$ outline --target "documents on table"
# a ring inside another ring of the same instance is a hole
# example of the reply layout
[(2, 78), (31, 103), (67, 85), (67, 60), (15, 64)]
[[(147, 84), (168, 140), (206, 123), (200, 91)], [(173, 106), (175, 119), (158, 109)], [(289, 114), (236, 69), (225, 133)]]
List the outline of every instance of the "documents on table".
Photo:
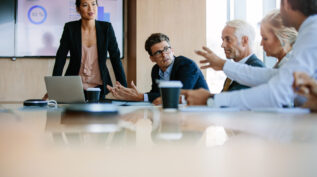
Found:
[(306, 114), (310, 113), (310, 110), (305, 108), (254, 108), (256, 109), (252, 109), (251, 111), (258, 112), (264, 112), (281, 113), (298, 114)]
[(231, 107), (219, 108), (204, 106), (188, 106), (178, 109), (183, 112), (237, 112), (241, 110), (238, 108)]
[[(232, 107), (217, 108), (205, 106), (188, 106), (184, 107), (181, 107), (179, 110), (182, 112), (235, 112), (242, 111), (240, 108)], [(309, 109), (301, 108), (258, 108), (250, 110), (253, 112), (264, 112), (277, 113), (302, 114), (306, 114), (310, 113), (310, 111)]]
[(112, 101), (112, 104), (120, 106), (153, 106), (153, 104), (149, 102), (141, 102), (125, 101)]

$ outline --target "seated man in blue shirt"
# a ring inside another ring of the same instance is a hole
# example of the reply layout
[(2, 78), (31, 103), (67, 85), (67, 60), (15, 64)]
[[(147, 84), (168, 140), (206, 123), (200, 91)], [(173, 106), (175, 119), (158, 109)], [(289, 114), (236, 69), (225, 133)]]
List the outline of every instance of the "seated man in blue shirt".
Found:
[(207, 84), (201, 71), (195, 63), (191, 60), (183, 56), (175, 57), (173, 49), (171, 48), (169, 38), (165, 34), (159, 33), (154, 33), (146, 40), (145, 45), (145, 49), (149, 54), (152, 62), (156, 63), (153, 67), (151, 72), (152, 84), (152, 88), (150, 92), (146, 93), (140, 93), (132, 81), (131, 84), (132, 88), (127, 88), (123, 86), (117, 82), (115, 87), (107, 86), (108, 89), (113, 95), (116, 99), (121, 99), (135, 101), (148, 101), (153, 102), (156, 98), (160, 97), (160, 94), (158, 86), (156, 82), (157, 79), (162, 80), (177, 80), (181, 81), (183, 85), (183, 89), (194, 89), (203, 88), (208, 90)]

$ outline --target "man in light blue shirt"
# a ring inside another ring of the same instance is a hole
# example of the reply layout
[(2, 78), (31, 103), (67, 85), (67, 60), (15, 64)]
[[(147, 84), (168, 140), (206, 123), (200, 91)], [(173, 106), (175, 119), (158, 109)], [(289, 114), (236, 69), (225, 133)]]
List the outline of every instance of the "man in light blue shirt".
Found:
[[(293, 80), (293, 73), (296, 71), (300, 71), (305, 72), (316, 78), (317, 74), (317, 7), (317, 0), (281, 0), (281, 9), (280, 9), (284, 24), (287, 26), (294, 27), (298, 32), (298, 36), (293, 48), (293, 52), (290, 57), (289, 62), (282, 66), (279, 70), (258, 68), (254, 70), (249, 70), (249, 73), (243, 73), (246, 75), (253, 78), (257, 76), (261, 78), (258, 82), (256, 87), (249, 89), (227, 93), (223, 93), (215, 95), (210, 94), (208, 91), (201, 89), (193, 91), (182, 91), (186, 96), (188, 104), (193, 105), (200, 105), (207, 104), (207, 99), (210, 106), (220, 107), (221, 106), (238, 107), (244, 109), (248, 109), (268, 107), (282, 107), (292, 102), (296, 95), (292, 88)], [(203, 63), (208, 63), (209, 66), (216, 70), (222, 70), (229, 76), (233, 77), (235, 71), (242, 71), (244, 67), (232, 62), (223, 60), (217, 56), (209, 49), (204, 47), (204, 51), (197, 51), (197, 54), (203, 56), (206, 60), (200, 62)]]
[[(164, 73), (161, 68), (160, 70), (159, 68), (159, 80), (169, 81), (170, 80), (170, 76), (172, 71), (172, 69), (174, 65), (174, 60), (173, 60), (170, 65), (169, 65), (165, 71)], [(144, 93), (143, 96), (143, 101), (147, 102), (148, 100), (149, 102), (149, 97), (147, 93)], [(160, 104), (159, 102), (161, 101), (157, 101), (158, 103), (156, 104)], [(134, 101), (139, 101), (135, 99)], [(154, 101), (153, 99), (152, 101)]]
[(166, 81), (170, 80), (170, 76), (174, 62), (174, 60), (168, 67), (165, 71), (164, 73), (162, 70), (159, 70), (160, 81), (161, 80), (165, 80)]

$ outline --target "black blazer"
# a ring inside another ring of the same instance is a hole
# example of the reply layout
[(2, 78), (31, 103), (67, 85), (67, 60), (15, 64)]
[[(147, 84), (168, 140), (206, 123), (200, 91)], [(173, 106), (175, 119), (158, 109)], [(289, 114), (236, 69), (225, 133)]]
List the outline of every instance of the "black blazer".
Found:
[[(257, 67), (265, 67), (265, 66), (262, 61), (257, 58), (255, 54), (254, 54), (252, 55), (251, 55), (249, 59), (245, 62), (245, 64)], [(228, 91), (231, 91), (243, 89), (250, 88), (250, 87), (243, 85), (242, 85), (235, 81), (233, 81), (230, 86), (229, 85)]]
[[(183, 85), (182, 89), (194, 89), (203, 88), (208, 90), (208, 86), (204, 77), (202, 73), (196, 64), (191, 60), (183, 56), (177, 56), (179, 57), (175, 57), (174, 63), (172, 69), (170, 77), (170, 80), (177, 80), (181, 81)], [(153, 66), (151, 74), (152, 82), (152, 87), (151, 91), (147, 93), (150, 101), (152, 102), (155, 99), (160, 96), (160, 92), (158, 86), (156, 82), (157, 79), (160, 79), (159, 72), (159, 67), (157, 64)]]
[[(117, 43), (114, 31), (112, 27), (111, 23), (99, 21), (96, 21), (95, 25), (96, 29), (97, 44), (98, 56), (99, 67), (101, 76), (103, 83), (101, 87), (101, 97), (103, 100), (106, 93), (110, 92), (106, 89), (106, 85), (112, 85), (112, 84), (109, 72), (106, 66), (107, 52), (109, 52), (111, 63), (115, 74), (116, 80), (120, 82), (123, 86), (127, 86), (125, 75), (120, 58), (120, 52)], [(58, 76), (62, 75), (63, 70), (66, 60), (68, 52), (70, 51), (70, 59), (68, 67), (65, 74), (67, 76), (74, 75), (78, 75), (80, 70), (82, 53), (81, 25), (81, 20), (69, 22), (65, 24), (63, 33), (61, 38), (59, 47), (56, 55), (56, 59), (53, 71), (53, 76)]]

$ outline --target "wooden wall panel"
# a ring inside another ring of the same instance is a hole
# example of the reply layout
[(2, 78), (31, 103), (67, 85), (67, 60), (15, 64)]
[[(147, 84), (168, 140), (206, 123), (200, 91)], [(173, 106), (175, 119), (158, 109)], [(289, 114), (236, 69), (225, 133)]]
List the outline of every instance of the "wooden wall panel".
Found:
[(51, 75), (54, 63), (54, 59), (17, 59), (15, 62), (10, 59), (0, 59), (0, 101), (22, 101), (26, 99), (36, 98), (40, 98), (46, 93), (44, 80), (44, 76)]

